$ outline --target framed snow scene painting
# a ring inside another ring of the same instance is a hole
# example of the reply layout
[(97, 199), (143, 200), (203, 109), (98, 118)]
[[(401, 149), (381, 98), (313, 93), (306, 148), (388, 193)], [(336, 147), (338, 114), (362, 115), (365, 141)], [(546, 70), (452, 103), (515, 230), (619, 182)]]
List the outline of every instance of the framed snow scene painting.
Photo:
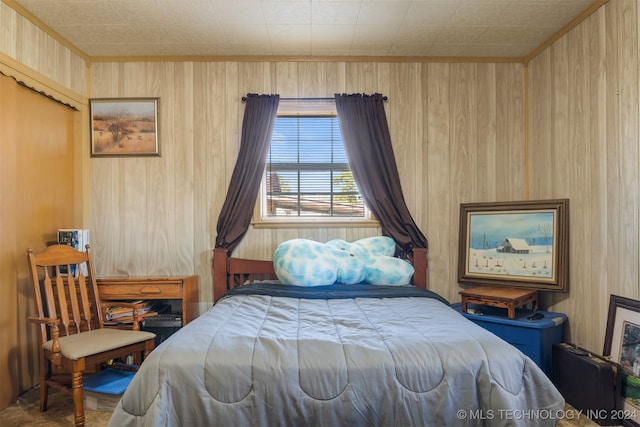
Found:
[(460, 205), (460, 230), (458, 280), (460, 284), (516, 287), (551, 291), (568, 292), (569, 218), (569, 199), (550, 200), (522, 201), (486, 203), (465, 203)]

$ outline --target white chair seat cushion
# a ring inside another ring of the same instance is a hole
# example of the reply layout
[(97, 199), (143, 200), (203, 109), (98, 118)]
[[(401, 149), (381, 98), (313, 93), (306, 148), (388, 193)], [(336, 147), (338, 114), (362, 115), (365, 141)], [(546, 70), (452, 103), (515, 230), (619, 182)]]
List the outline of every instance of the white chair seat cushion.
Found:
[[(155, 338), (155, 334), (150, 332), (103, 328), (66, 336), (59, 337), (61, 349), (61, 354), (66, 358), (73, 360), (129, 345)], [(50, 340), (43, 344), (43, 348), (50, 351), (54, 342)]]

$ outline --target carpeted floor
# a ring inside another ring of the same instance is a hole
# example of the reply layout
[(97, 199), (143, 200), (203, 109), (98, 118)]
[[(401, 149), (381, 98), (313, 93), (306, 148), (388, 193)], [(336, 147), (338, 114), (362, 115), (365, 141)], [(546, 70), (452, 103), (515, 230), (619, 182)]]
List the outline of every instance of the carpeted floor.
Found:
[[(74, 425), (73, 408), (71, 396), (53, 391), (49, 394), (47, 411), (43, 412), (39, 412), (39, 387), (36, 387), (19, 396), (17, 402), (0, 412), (0, 426), (7, 427), (35, 427), (58, 426), (70, 427)], [(106, 427), (111, 416), (111, 412), (89, 411), (85, 411), (85, 425), (88, 427)]]
[[(39, 389), (37, 387), (21, 395), (17, 402), (0, 412), (0, 426), (7, 427), (20, 427), (73, 426), (73, 411), (71, 397), (57, 392), (52, 392), (49, 397), (48, 410), (42, 414), (39, 410)], [(569, 406), (564, 411), (565, 419), (559, 420), (557, 427), (587, 427), (598, 426), (596, 423), (583, 416), (579, 416), (579, 412)], [(85, 411), (85, 423), (87, 427), (106, 427), (112, 413), (96, 411)]]

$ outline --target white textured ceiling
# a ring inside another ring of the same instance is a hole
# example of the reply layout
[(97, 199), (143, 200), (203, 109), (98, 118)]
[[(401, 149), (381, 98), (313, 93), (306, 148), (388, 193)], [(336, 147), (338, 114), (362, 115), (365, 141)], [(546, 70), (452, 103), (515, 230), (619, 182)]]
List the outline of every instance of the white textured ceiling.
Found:
[(595, 2), (591, 0), (365, 0), (295, 0), (287, 1), (265, 0), (7, 0), (8, 4), (14, 3), (25, 9), (89, 57), (120, 56), (358, 56), (496, 57), (519, 58), (528, 55)]

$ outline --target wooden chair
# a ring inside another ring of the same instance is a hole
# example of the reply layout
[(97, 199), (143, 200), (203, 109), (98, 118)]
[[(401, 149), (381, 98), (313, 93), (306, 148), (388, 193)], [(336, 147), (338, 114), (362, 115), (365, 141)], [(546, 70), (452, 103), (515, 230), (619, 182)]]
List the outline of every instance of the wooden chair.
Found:
[[(104, 364), (110, 361), (133, 356), (134, 363), (139, 364), (154, 348), (154, 333), (139, 331), (138, 323), (134, 320), (132, 330), (104, 328), (103, 311), (107, 306), (124, 305), (120, 302), (102, 303), (99, 298), (94, 267), (89, 245), (84, 253), (66, 245), (53, 245), (36, 254), (31, 248), (27, 250), (28, 262), (35, 294), (37, 316), (29, 316), (29, 320), (40, 325), (39, 341), (40, 347), (40, 411), (46, 411), (49, 386), (72, 395), (73, 399), (75, 426), (84, 426), (85, 420), (84, 411), (83, 374), (98, 372)], [(138, 314), (134, 311), (135, 320)]]

